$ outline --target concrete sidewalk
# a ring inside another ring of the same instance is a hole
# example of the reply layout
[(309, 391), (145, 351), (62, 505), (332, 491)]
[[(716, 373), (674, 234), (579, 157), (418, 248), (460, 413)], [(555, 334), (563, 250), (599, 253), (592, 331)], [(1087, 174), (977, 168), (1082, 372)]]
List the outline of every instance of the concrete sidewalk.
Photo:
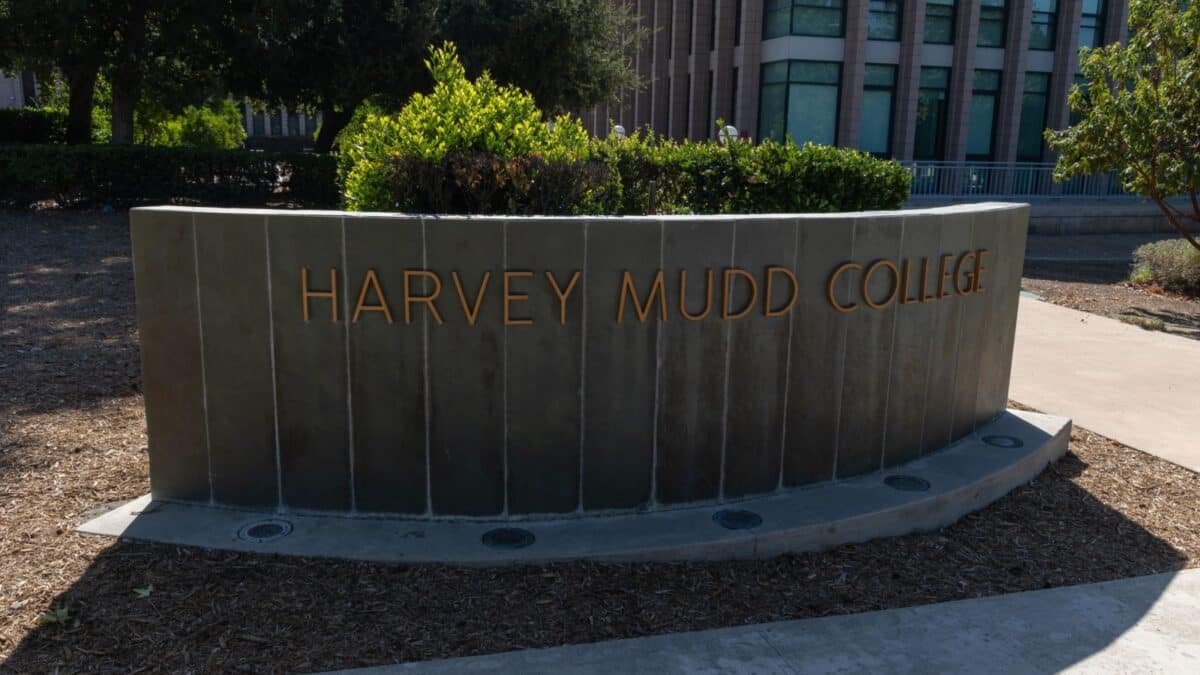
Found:
[(869, 613), (721, 629), (394, 666), (353, 671), (360, 675), (394, 673), (568, 673), (577, 674), (644, 673), (655, 675), (679, 673), (928, 673), (951, 672), (992, 673), (1125, 673), (1200, 672), (1200, 569), (1183, 572)]
[(1111, 319), (1062, 307), (1024, 296), (1020, 300), (1010, 395), (1011, 399), (1045, 412), (1072, 418), (1077, 425), (1200, 473), (1200, 341), (1149, 331)]

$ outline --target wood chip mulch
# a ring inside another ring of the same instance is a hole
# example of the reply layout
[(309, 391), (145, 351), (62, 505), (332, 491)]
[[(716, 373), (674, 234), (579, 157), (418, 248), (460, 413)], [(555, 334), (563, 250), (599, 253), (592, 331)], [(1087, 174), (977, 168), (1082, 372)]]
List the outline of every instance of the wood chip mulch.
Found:
[(941, 531), (762, 561), (674, 564), (572, 564), (494, 569), (395, 565), (247, 555), (112, 540), (75, 534), (71, 528), (99, 508), (149, 491), (126, 218), (94, 214), (0, 213), (0, 661), (0, 670), (13, 672), (142, 671), (311, 671), (463, 655), (890, 608), (1179, 570), (1200, 562), (1200, 476), (1087, 431), (1075, 430), (1068, 456), (1005, 498)]

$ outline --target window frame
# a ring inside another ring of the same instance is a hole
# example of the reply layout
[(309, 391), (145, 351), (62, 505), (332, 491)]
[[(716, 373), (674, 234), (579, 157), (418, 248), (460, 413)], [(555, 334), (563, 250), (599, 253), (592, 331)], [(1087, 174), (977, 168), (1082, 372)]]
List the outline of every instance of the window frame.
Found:
[[(926, 2), (925, 11), (925, 27), (923, 31), (922, 40), (924, 44), (932, 44), (953, 45), (956, 37), (957, 19), (957, 8), (958, 0), (951, 0), (948, 2)], [(948, 41), (930, 40), (928, 30), (930, 15), (929, 11), (931, 6), (948, 7), (950, 11), (948, 17), (950, 29), (949, 34)]]
[[(836, 146), (838, 135), (840, 131), (840, 120), (842, 92), (844, 77), (844, 63), (839, 61), (826, 61), (802, 59), (788, 59), (763, 63), (760, 67), (759, 99), (758, 114), (759, 127), (758, 142), (768, 139), (763, 117), (763, 96), (767, 87), (776, 86), (783, 86), (782, 129), (782, 139), (770, 139), (782, 143), (787, 142), (789, 134), (788, 121), (790, 90), (791, 85), (826, 85), (835, 87), (833, 119), (833, 137), (831, 146)], [(836, 81), (833, 83), (792, 78), (793, 64), (831, 65), (836, 67)], [(766, 76), (767, 69), (773, 66), (777, 67), (783, 63), (785, 74), (783, 81), (769, 81)]]
[[(937, 119), (936, 128), (937, 132), (934, 145), (934, 152), (932, 157), (916, 157), (917, 146), (914, 133), (914, 158), (923, 161), (944, 161), (945, 157), (948, 109), (950, 84), (953, 73), (951, 67), (935, 66), (921, 66), (919, 77), (923, 75), (923, 71), (930, 70), (944, 71), (946, 75), (945, 84), (939, 88), (922, 86), (918, 79), (918, 107), (921, 94), (927, 91), (939, 91), (943, 94), (941, 107)], [(919, 129), (919, 119), (917, 123)]]
[[(1008, 0), (1000, 0), (1000, 5), (990, 4), (986, 4), (988, 0), (985, 0), (981, 5), (979, 19), (976, 30), (977, 34), (977, 46), (989, 48), (1004, 48), (1007, 41), (1007, 34), (1009, 22), (1009, 13)], [(984, 26), (985, 22), (991, 25), (998, 23), (1000, 28), (1000, 38), (998, 44), (983, 44), (978, 41), (980, 30)], [(989, 18), (985, 19), (983, 13), (988, 10), (997, 10), (999, 13), (999, 19)], [(997, 0), (990, 0), (994, 2)]]
[[(1045, 152), (1045, 145), (1044, 132), (1049, 112), (1049, 98), (1052, 82), (1052, 73), (1040, 71), (1026, 71), (1022, 85), (1021, 99), (1020, 118), (1017, 123), (1017, 152), (1016, 161), (1021, 162), (1041, 162)], [(1037, 155), (1021, 155), (1022, 127), (1025, 121), (1025, 97), (1031, 94), (1039, 94), (1042, 98), (1042, 118), (1039, 124), (1039, 149)], [(1039, 91), (1030, 89), (1030, 75), (1040, 76), (1045, 84), (1043, 89)]]
[[(898, 42), (903, 34), (904, 24), (903, 18), (904, 12), (904, 0), (868, 0), (868, 10), (867, 39), (870, 40), (888, 42)], [(871, 34), (871, 17), (876, 14), (891, 15), (895, 15), (895, 34), (891, 37), (876, 37)], [(877, 3), (894, 5), (895, 11), (881, 11), (873, 10), (871, 6)]]
[[(790, 0), (790, 7), (787, 8), (788, 14), (787, 32), (780, 34), (769, 34), (767, 29), (769, 17), (772, 11), (784, 11), (783, 8), (772, 10), (768, 4), (770, 0), (765, 1), (763, 7), (763, 19), (762, 40), (791, 36), (845, 38), (846, 27), (847, 0), (794, 0)], [(818, 10), (831, 12), (838, 11), (838, 31), (834, 33), (820, 33), (800, 32), (794, 31), (796, 13), (798, 9)], [(828, 6), (827, 2), (838, 2), (837, 8)], [(780, 5), (787, 5), (789, 0), (778, 0)]]
[[(980, 69), (976, 68), (974, 74), (971, 93), (973, 102), (975, 95), (991, 95), (993, 100), (992, 115), (989, 132), (988, 154), (982, 155), (969, 153), (970, 138), (968, 129), (968, 153), (965, 158), (969, 161), (994, 161), (996, 146), (998, 108), (1004, 77), (1003, 71), (996, 69)], [(994, 73), (996, 77), (996, 84), (994, 89), (978, 89), (976, 83), (980, 72)], [(968, 126), (971, 121), (968, 114)]]
[[(897, 87), (899, 76), (899, 66), (895, 64), (882, 64), (868, 63), (863, 66), (867, 68), (874, 66), (892, 68), (892, 80), (889, 86), (884, 86), (876, 84), (868, 84), (864, 75), (863, 94), (863, 101), (867, 91), (885, 91), (889, 93), (889, 107), (887, 115), (887, 133), (886, 148), (884, 152), (865, 151), (876, 157), (887, 158), (892, 157), (895, 137), (895, 127), (894, 123), (896, 103)], [(860, 118), (860, 131), (862, 127), (862, 122)], [(861, 148), (861, 130), (860, 132), (860, 150)]]
[[(1039, 11), (1037, 7), (1037, 0), (1033, 0), (1031, 12), (1030, 43), (1028, 49), (1036, 51), (1055, 51), (1058, 35), (1057, 27), (1059, 11), (1058, 0), (1045, 0), (1054, 3), (1054, 9), (1050, 11)], [(1048, 44), (1044, 46), (1033, 46), (1033, 26), (1047, 25), (1047, 36)]]

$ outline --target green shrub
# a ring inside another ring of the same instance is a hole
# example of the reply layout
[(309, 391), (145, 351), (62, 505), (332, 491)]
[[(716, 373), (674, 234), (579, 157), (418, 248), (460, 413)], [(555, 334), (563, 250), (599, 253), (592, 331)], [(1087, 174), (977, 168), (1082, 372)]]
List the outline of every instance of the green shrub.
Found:
[(236, 149), (241, 147), (247, 136), (242, 120), (242, 114), (231, 101), (220, 99), (201, 107), (188, 106), (179, 114), (158, 125), (149, 135), (149, 144), (167, 147), (185, 147), (201, 149)]
[(497, 84), (486, 72), (474, 81), (468, 79), (452, 42), (432, 49), (426, 64), (436, 84), (430, 94), (415, 94), (398, 114), (391, 115), (377, 109), (366, 108), (338, 138), (342, 156), (338, 173), (343, 182), (345, 206), (351, 210), (379, 210), (407, 200), (389, 194), (398, 183), (395, 173), (401, 164), (411, 169), (410, 157), (431, 163), (430, 171), (451, 153), (480, 153), (504, 160), (537, 156), (551, 162), (581, 158), (587, 149), (588, 136), (578, 119), (563, 115), (548, 125), (532, 96), (519, 88)]
[(50, 108), (14, 108), (10, 109), (0, 109), (0, 143), (35, 143), (40, 144), (65, 142), (67, 131), (67, 113), (64, 109)]
[(125, 207), (147, 204), (199, 204), (223, 206), (254, 205), (331, 206), (337, 203), (335, 159), (326, 155), (304, 154), (273, 154), (240, 150), (207, 150), (135, 146), (0, 145), (0, 205), (22, 209), (41, 202), (53, 202), (62, 207), (105, 205)]
[(1200, 252), (1183, 239), (1173, 239), (1141, 245), (1134, 252), (1134, 266), (1130, 281), (1141, 284), (1156, 284), (1169, 291), (1200, 297)]

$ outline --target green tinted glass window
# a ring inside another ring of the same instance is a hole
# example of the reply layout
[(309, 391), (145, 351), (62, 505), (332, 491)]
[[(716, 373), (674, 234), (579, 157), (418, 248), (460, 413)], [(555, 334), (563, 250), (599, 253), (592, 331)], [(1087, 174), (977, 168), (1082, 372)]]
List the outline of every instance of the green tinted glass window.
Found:
[(1047, 109), (1047, 94), (1049, 87), (1049, 74), (1031, 72), (1026, 74), (1024, 90), (1022, 95), (1021, 114), (1018, 131), (1018, 140), (1017, 159), (1021, 161), (1040, 161), (1042, 157), (1043, 141)]
[(944, 136), (947, 90), (950, 72), (949, 68), (933, 67), (921, 67), (914, 152), (914, 159), (931, 160), (943, 160), (944, 148)]
[[(840, 64), (831, 62), (792, 61), (771, 63), (763, 65), (763, 77), (760, 95), (760, 136), (781, 142), (789, 137), (797, 144), (808, 142), (831, 145), (836, 141), (837, 118), (840, 90)], [(779, 78), (782, 71), (787, 73), (786, 79)]]
[(927, 0), (925, 13), (924, 42), (939, 44), (952, 44), (954, 35), (955, 7), (955, 0)]
[(890, 151), (892, 118), (894, 110), (895, 85), (897, 68), (893, 65), (866, 64), (864, 71), (864, 91), (862, 103), (862, 117), (860, 125), (860, 136), (859, 149), (879, 155), (888, 155)]
[(868, 38), (876, 40), (899, 40), (902, 21), (902, 2), (898, 0), (871, 0), (869, 4), (868, 27)]
[(978, 30), (977, 45), (983, 47), (1003, 47), (1005, 42), (1005, 34), (1007, 26), (1007, 9), (1006, 0), (982, 0)]
[(1029, 48), (1036, 50), (1053, 50), (1055, 41), (1057, 16), (1057, 0), (1033, 0), (1033, 7), (1029, 40)]

